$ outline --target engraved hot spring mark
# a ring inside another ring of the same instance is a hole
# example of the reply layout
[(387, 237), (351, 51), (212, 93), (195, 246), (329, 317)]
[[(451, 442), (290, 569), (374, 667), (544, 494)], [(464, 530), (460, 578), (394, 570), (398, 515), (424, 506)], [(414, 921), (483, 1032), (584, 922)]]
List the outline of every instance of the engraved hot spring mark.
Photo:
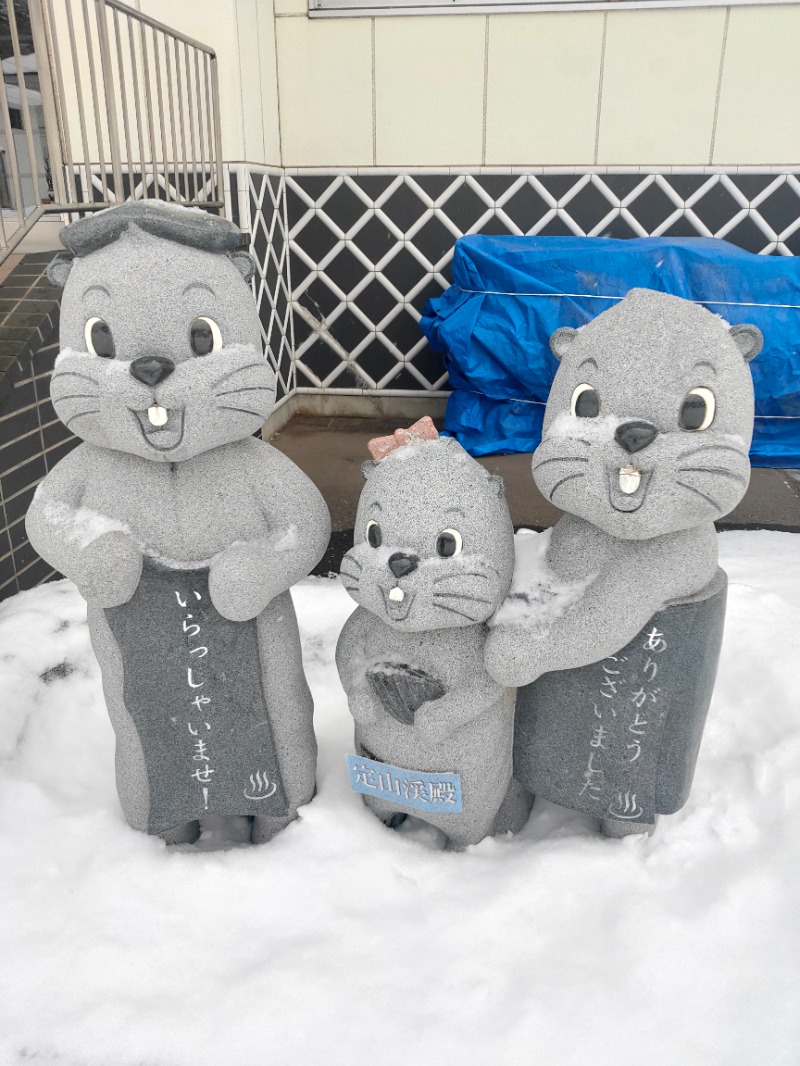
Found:
[(258, 770), (249, 775), (249, 788), (245, 787), (243, 794), (247, 800), (261, 800), (269, 798), (275, 793), (277, 786), (275, 782), (270, 780), (266, 772)]

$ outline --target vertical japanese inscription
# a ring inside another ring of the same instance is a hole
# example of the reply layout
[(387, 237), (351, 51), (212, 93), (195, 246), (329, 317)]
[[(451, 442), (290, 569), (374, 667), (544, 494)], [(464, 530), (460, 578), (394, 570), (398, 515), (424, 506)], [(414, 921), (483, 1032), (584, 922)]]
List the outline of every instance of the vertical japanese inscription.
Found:
[[(637, 794), (637, 766), (650, 736), (648, 732), (659, 701), (660, 688), (655, 685), (660, 665), (659, 659), (668, 648), (664, 633), (654, 626), (640, 634), (638, 652), (632, 659), (623, 654), (608, 656), (601, 662), (596, 697), (593, 703), (585, 771), (582, 775), (578, 798), (590, 800), (600, 816), (626, 820), (637, 820), (646, 812)], [(609, 802), (609, 786), (614, 792)]]
[(187, 659), (185, 674), (188, 691), (187, 695), (188, 713), (191, 717), (186, 724), (192, 739), (191, 762), (200, 764), (190, 768), (190, 776), (202, 788), (203, 810), (209, 811), (209, 789), (215, 769), (211, 764), (210, 754), (212, 725), (206, 718), (213, 718), (213, 697), (194, 692), (205, 687), (201, 660), (208, 655), (209, 648), (201, 643), (201, 627), (199, 622), (204, 617), (200, 613), (196, 622), (194, 613), (187, 613), (193, 596), (196, 601), (196, 610), (202, 601), (202, 593), (192, 588), (187, 598), (178, 590), (173, 590), (179, 607), (187, 612), (182, 620), (182, 629), (186, 645)]

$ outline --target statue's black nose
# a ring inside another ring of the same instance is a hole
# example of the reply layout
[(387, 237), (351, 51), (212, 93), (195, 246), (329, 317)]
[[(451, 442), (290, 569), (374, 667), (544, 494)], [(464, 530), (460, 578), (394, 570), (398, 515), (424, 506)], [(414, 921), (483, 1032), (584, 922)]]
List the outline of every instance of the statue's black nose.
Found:
[(168, 358), (160, 356), (142, 356), (132, 361), (129, 368), (131, 375), (139, 381), (149, 386), (155, 386), (172, 374), (175, 369), (175, 364)]
[(412, 572), (417, 568), (419, 560), (417, 556), (400, 553), (394, 553), (388, 560), (388, 566), (397, 579)]
[(635, 453), (645, 448), (655, 439), (658, 434), (657, 428), (649, 422), (641, 421), (632, 421), (621, 424), (615, 432), (615, 440), (629, 453)]

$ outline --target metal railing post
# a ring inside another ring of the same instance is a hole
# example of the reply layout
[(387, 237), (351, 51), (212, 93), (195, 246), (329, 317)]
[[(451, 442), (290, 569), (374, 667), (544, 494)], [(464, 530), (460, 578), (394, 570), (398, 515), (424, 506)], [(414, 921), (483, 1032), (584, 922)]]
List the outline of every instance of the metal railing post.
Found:
[(43, 0), (28, 0), (34, 54), (37, 58), (37, 66), (43, 106), (43, 114), (55, 203), (60, 204), (67, 202), (74, 197), (67, 190), (64, 173), (64, 145), (62, 141), (62, 132), (57, 110), (55, 86), (51, 68), (51, 56), (47, 38), (45, 15), (42, 5)]
[[(47, 212), (82, 213), (144, 195), (160, 196), (163, 183), (164, 199), (225, 211), (217, 59), (213, 49), (118, 0), (27, 0), (42, 101), (47, 157), (51, 174), (53, 203), (26, 205), (17, 147), (24, 136), (31, 165), (34, 200), (41, 199), (41, 187), (14, 1), (7, 0), (11, 45), (20, 94), (21, 131), (13, 129), (6, 84), (0, 77), (0, 128), (5, 133), (10, 184), (18, 221), (16, 231), (9, 236), (0, 214), (0, 260), (21, 241), (37, 219)], [(120, 24), (124, 19), (130, 53), (128, 71)], [(127, 159), (123, 164), (118, 105), (121, 109)], [(112, 176), (109, 180), (105, 142), (107, 134)], [(78, 162), (73, 156), (72, 135), (80, 153)], [(141, 169), (141, 183), (134, 183), (135, 169)], [(152, 191), (148, 191), (148, 169), (152, 171)], [(132, 158), (138, 140), (139, 163)], [(131, 185), (125, 189), (125, 168)], [(113, 17), (113, 42), (108, 13)]]
[[(96, 14), (106, 110), (115, 198), (118, 202), (124, 199), (116, 100), (106, 17), (106, 0), (95, 0), (95, 10)], [(101, 158), (101, 166), (105, 165)], [(99, 126), (99, 114), (97, 118)]]
[(214, 140), (215, 141), (213, 158), (216, 165), (216, 199), (220, 201), (223, 206), (224, 215), (224, 176), (222, 160), (221, 133), (221, 123), (219, 105), (219, 91), (218, 68), (216, 55), (212, 53), (210, 58), (212, 91), (212, 97), (211, 104), (213, 112)]

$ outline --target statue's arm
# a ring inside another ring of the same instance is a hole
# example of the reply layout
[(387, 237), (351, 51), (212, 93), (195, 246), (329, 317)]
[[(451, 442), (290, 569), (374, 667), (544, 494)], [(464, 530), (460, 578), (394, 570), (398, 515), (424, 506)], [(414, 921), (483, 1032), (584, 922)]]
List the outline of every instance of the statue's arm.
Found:
[(264, 514), (269, 533), (255, 539), (236, 541), (217, 556), (210, 566), (209, 588), (212, 601), (221, 614), (228, 619), (240, 621), (255, 617), (277, 596), (308, 575), (323, 556), (330, 538), (330, 518), (327, 507), (318, 489), (304, 473), (284, 455), (268, 445), (260, 445), (254, 457), (251, 486), (256, 499)]
[(485, 651), (486, 669), (497, 681), (518, 687), (530, 683), (546, 672), (582, 667), (614, 654), (626, 645), (667, 602), (698, 591), (713, 578), (717, 564), (716, 536), (712, 527), (708, 531), (672, 538), (669, 548), (670, 563), (657, 543), (651, 545), (652, 558), (639, 557), (635, 572), (628, 574), (623, 563), (598, 574), (578, 600), (560, 616), (550, 619), (547, 624), (500, 624), (491, 629)]
[(59, 462), (38, 487), (26, 517), (26, 531), (30, 542), (41, 557), (57, 570), (75, 582), (84, 598), (94, 606), (111, 607), (127, 602), (133, 595), (139, 582), (142, 565), (141, 552), (123, 524), (83, 505), (86, 482), (87, 455), (85, 446), (80, 445)]
[(346, 621), (337, 642), (336, 653), (336, 664), (342, 686), (347, 694), (349, 710), (358, 725), (367, 725), (376, 720), (381, 709), (380, 701), (371, 688), (366, 676), (367, 662), (366, 640), (369, 626), (374, 623), (374, 616), (361, 608), (357, 608)]
[(508, 688), (494, 680), (479, 660), (468, 669), (462, 670), (444, 696), (439, 699), (424, 704), (417, 712), (414, 724), (424, 738), (432, 743), (438, 743), (479, 717), (508, 694)]

